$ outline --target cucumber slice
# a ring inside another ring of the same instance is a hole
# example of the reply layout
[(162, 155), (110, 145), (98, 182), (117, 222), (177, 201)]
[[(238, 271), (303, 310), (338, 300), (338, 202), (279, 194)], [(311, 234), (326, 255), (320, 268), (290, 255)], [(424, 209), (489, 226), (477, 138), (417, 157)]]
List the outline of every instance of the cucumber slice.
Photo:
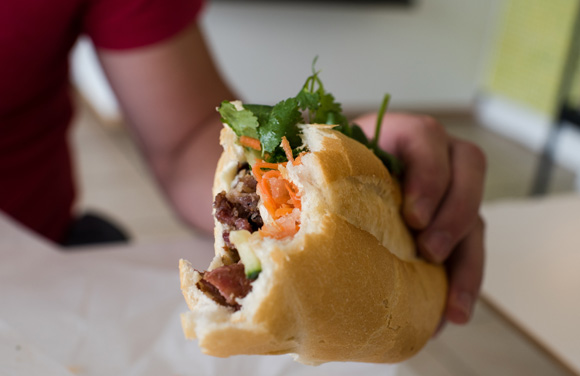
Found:
[(245, 274), (248, 279), (256, 279), (261, 271), (262, 270), (260, 260), (256, 256), (249, 242), (249, 239), (251, 235), (249, 231), (243, 230), (233, 231), (230, 234), (230, 240), (235, 246), (238, 251), (241, 261), (244, 266)]

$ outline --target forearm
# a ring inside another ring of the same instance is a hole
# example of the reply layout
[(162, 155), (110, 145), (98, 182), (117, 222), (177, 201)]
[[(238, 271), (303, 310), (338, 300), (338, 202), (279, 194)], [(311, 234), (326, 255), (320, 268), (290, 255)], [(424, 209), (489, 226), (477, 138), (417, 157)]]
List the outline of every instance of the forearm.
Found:
[(213, 230), (212, 207), (213, 200), (212, 193), (213, 177), (221, 151), (219, 143), (219, 133), (222, 127), (217, 112), (210, 120), (190, 134), (174, 152), (163, 156), (150, 156), (150, 164), (168, 200), (182, 220), (192, 227), (197, 228), (209, 233)]
[(213, 62), (199, 29), (193, 25), (170, 40), (148, 47), (123, 52), (111, 51), (98, 51), (101, 61), (122, 107), (128, 123), (151, 169), (178, 215), (192, 226), (206, 230), (211, 230), (211, 188), (216, 164), (220, 153), (219, 134), (221, 128), (220, 117), (215, 109), (223, 100), (236, 98), (222, 79)]

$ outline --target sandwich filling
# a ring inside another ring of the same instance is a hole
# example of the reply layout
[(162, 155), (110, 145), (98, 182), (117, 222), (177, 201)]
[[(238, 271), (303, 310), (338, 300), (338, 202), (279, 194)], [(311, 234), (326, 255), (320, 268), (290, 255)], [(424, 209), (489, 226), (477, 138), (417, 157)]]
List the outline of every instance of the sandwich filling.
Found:
[[(246, 296), (252, 289), (252, 282), (260, 275), (261, 265), (251, 249), (244, 244), (246, 236), (257, 231), (261, 236), (280, 240), (294, 236), (300, 228), (301, 197), (296, 185), (284, 177), (288, 162), (296, 165), (300, 164), (302, 154), (294, 158), (289, 142), (284, 136), (281, 145), (286, 154), (287, 162), (270, 163), (257, 159), (251, 167), (248, 162), (238, 163), (237, 173), (228, 192), (224, 191), (217, 194), (214, 200), (214, 216), (223, 226), (224, 254), (222, 261), (223, 265), (210, 271), (201, 273), (202, 278), (196, 285), (217, 303), (238, 310), (242, 307), (237, 300)], [(242, 144), (252, 143), (254, 149), (260, 147), (259, 139), (241, 140)], [(260, 211), (260, 207), (264, 208), (266, 220), (264, 220)], [(232, 237), (236, 237), (236, 241), (232, 241)]]

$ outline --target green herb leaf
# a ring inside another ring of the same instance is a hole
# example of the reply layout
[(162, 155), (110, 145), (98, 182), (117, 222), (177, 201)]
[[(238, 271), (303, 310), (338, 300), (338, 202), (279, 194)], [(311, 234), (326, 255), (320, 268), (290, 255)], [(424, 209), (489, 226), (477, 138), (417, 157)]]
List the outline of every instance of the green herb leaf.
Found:
[(248, 104), (244, 104), (243, 107), (248, 110), (252, 112), (256, 117), (258, 121), (259, 126), (263, 125), (267, 123), (273, 108), (273, 106), (265, 105)]
[(317, 110), (320, 104), (320, 97), (318, 93), (314, 93), (307, 90), (303, 88), (296, 97), (298, 103), (298, 107), (303, 110), (313, 111)]
[(329, 93), (325, 93), (321, 95), (319, 108), (316, 110), (316, 114), (314, 117), (314, 122), (322, 124), (331, 124), (343, 126), (348, 123), (347, 119), (342, 115), (342, 108), (340, 103), (336, 102), (333, 95)]
[(389, 94), (385, 94), (379, 111), (377, 117), (377, 122), (375, 128), (375, 132), (373, 140), (371, 141), (371, 145), (374, 149), (378, 148), (378, 140), (380, 135), (380, 131), (382, 124), (383, 118), (387, 108), (390, 100), (390, 96)]
[(269, 162), (283, 162), (287, 160), (284, 150), (280, 146), (283, 136), (288, 139), (294, 155), (298, 155), (302, 142), (297, 124), (305, 122), (301, 111), (305, 112), (308, 123), (336, 125), (334, 129), (360, 142), (374, 152), (381, 160), (391, 173), (397, 176), (403, 173), (403, 165), (398, 159), (380, 148), (378, 142), (383, 116), (385, 112), (390, 98), (388, 94), (384, 97), (378, 116), (373, 139), (369, 140), (361, 128), (355, 124), (351, 125), (343, 114), (341, 104), (335, 100), (334, 96), (326, 91), (315, 67), (317, 57), (312, 63), (312, 75), (308, 77), (302, 88), (296, 96), (280, 102), (273, 106), (248, 104), (239, 112), (231, 102), (223, 101), (218, 110), (224, 123), (228, 124), (239, 137), (243, 135), (259, 139), (262, 146), (262, 157)]
[(402, 176), (404, 170), (404, 166), (402, 162), (397, 158), (391, 154), (377, 147), (376, 149), (372, 149), (376, 156), (380, 159), (391, 174), (398, 177)]
[(351, 133), (350, 137), (358, 141), (366, 146), (370, 145), (369, 144), (369, 141), (366, 135), (362, 129), (361, 127), (354, 123), (351, 127)]
[(238, 111), (234, 105), (228, 101), (223, 101), (218, 109), (221, 116), (221, 121), (229, 125), (239, 137), (243, 135), (254, 138), (258, 138), (258, 125), (259, 127), (258, 118), (250, 111), (245, 109), (240, 111)]
[(298, 109), (298, 102), (296, 98), (290, 98), (276, 104), (272, 109), (267, 123), (260, 126), (258, 130), (263, 152), (274, 153), (275, 149), (280, 145), (283, 136), (286, 136), (292, 148), (300, 146), (301, 140), (299, 136), (299, 131), (297, 124), (302, 121), (302, 117), (301, 113)]

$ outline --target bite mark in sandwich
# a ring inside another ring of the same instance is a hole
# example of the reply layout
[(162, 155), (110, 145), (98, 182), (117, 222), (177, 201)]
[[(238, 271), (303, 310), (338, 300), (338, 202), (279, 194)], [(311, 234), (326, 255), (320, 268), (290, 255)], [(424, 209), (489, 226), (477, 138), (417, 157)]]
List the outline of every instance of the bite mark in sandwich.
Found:
[[(224, 260), (224, 265), (210, 272), (203, 273), (203, 278), (198, 283), (198, 287), (219, 304), (239, 310), (240, 306), (237, 302), (251, 291), (251, 282), (257, 278), (261, 270), (260, 262), (246, 243), (247, 234), (241, 231), (252, 233), (258, 230), (261, 236), (281, 239), (292, 236), (299, 230), (301, 205), (300, 194), (296, 186), (281, 175), (288, 163), (299, 164), (301, 156), (294, 158), (288, 140), (283, 135), (281, 145), (289, 162), (271, 163), (256, 161), (250, 170), (248, 162), (241, 164), (229, 192), (222, 191), (217, 194), (214, 201), (215, 217), (223, 226), (224, 251), (227, 256)], [(240, 136), (240, 144), (255, 150), (261, 151), (260, 141), (246, 136)], [(266, 210), (271, 221), (265, 225), (258, 208), (260, 201)], [(232, 236), (239, 247), (232, 245), (231, 238)]]

